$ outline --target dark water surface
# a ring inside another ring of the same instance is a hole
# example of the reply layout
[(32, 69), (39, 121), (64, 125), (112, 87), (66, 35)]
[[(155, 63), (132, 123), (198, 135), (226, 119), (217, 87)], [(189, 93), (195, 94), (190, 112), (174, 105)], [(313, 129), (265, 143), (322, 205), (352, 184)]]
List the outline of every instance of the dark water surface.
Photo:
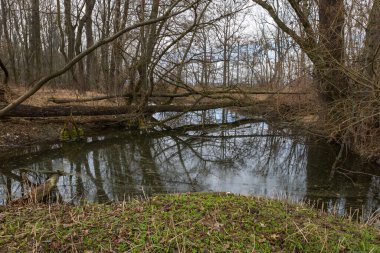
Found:
[[(308, 199), (322, 203), (330, 210), (335, 208), (339, 214), (352, 208), (361, 208), (366, 214), (380, 208), (380, 169), (350, 155), (343, 155), (344, 161), (338, 164), (338, 169), (331, 170), (340, 148), (299, 133), (293, 128), (268, 124), (258, 118), (248, 119), (226, 110), (220, 109), (186, 114), (170, 124), (165, 129), (130, 131), (120, 131), (110, 130), (105, 134), (89, 138), (81, 143), (65, 143), (51, 145), (47, 148), (40, 146), (33, 147), (0, 157), (0, 204), (5, 204), (9, 192), (14, 199), (22, 195), (23, 188), (21, 172), (26, 171), (30, 180), (37, 183), (44, 182), (49, 175), (43, 172), (60, 170), (69, 174), (59, 177), (58, 191), (65, 201), (76, 203), (82, 199), (97, 202), (118, 201), (133, 195), (174, 192), (205, 191), (240, 193), (299, 200)], [(155, 119), (167, 118), (176, 114), (154, 114)]]

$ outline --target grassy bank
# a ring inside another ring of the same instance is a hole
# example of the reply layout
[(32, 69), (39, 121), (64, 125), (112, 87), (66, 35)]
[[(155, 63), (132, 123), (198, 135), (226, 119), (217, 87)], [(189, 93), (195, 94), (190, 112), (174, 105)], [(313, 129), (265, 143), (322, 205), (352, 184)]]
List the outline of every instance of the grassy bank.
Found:
[(80, 206), (70, 206), (66, 205), (7, 207), (0, 213), (0, 249), (4, 249), (8, 252), (21, 252), (34, 250), (40, 252), (72, 251), (77, 252), (89, 251), (94, 252), (104, 251), (129, 252), (352, 252), (380, 252), (380, 232), (368, 227), (316, 211), (306, 207), (267, 199), (221, 194), (199, 194), (160, 195), (145, 201), (134, 201), (108, 205), (92, 204)]

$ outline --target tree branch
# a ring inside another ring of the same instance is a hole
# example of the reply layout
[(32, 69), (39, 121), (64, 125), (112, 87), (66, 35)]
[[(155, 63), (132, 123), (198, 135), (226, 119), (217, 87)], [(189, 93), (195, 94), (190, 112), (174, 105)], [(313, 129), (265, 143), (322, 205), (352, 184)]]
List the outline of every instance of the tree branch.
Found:
[[(316, 40), (311, 35), (313, 34), (310, 30), (306, 31), (308, 35), (308, 39), (305, 39), (300, 36), (288, 26), (286, 25), (284, 21), (280, 19), (273, 7), (264, 0), (251, 0), (256, 3), (266, 10), (271, 17), (279, 27), (283, 31), (289, 35), (301, 48), (306, 53), (313, 63), (319, 63), (319, 57), (316, 52), (318, 48)], [(305, 18), (301, 11), (302, 10), (295, 10), (298, 17)], [(309, 24), (306, 23), (305, 20), (301, 21), (302, 25), (308, 27)], [(289, 0), (293, 8), (297, 7), (291, 3), (295, 1)]]

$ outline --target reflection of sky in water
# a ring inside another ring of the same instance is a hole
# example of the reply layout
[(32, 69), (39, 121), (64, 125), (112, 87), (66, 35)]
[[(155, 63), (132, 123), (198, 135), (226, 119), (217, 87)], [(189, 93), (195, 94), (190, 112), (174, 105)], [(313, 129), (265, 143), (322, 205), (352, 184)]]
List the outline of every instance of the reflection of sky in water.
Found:
[[(107, 137), (102, 136), (89, 139), (88, 143), (76, 143), (55, 146), (52, 150), (28, 156), (18, 160), (8, 161), (7, 168), (0, 177), (0, 199), (4, 199), (6, 194), (10, 189), (14, 197), (20, 196), (22, 188), (18, 168), (26, 168), (32, 170), (63, 170), (69, 175), (60, 177), (58, 185), (59, 192), (66, 201), (77, 202), (81, 197), (91, 201), (101, 201), (122, 200), (131, 195), (151, 194), (155, 192), (218, 191), (297, 199), (308, 198), (314, 200), (322, 199), (330, 210), (336, 208), (341, 212), (346, 208), (364, 205), (369, 211), (380, 207), (380, 177), (355, 174), (349, 179), (344, 175), (337, 174), (330, 178), (331, 166), (334, 161), (334, 149), (328, 146), (306, 143), (307, 137), (293, 136), (290, 129), (279, 130), (263, 122), (252, 121), (248, 123), (245, 118), (225, 110), (219, 109), (205, 112), (189, 113), (170, 124), (170, 128), (202, 122), (206, 127), (184, 133), (170, 133), (157, 135), (153, 132), (137, 133), (114, 133)], [(29, 172), (30, 181), (43, 182), (48, 176)], [(158, 119), (170, 117), (177, 114), (167, 113), (153, 115)], [(364, 167), (354, 161), (352, 170)], [(242, 123), (232, 126), (224, 123), (237, 121)], [(219, 123), (220, 125), (207, 128), (207, 124)]]
[[(202, 145), (187, 147), (184, 144), (182, 149), (172, 150), (171, 164), (166, 164), (166, 158), (158, 159), (164, 161), (160, 165), (163, 173), (172, 169), (176, 170), (177, 166), (181, 163), (179, 155), (175, 155), (174, 152), (180, 153), (184, 163), (183, 170), (193, 171), (190, 175), (195, 178), (203, 191), (227, 191), (236, 193), (272, 196), (285, 195), (297, 198), (303, 198), (306, 193), (305, 176), (306, 178), (306, 166), (305, 159), (299, 158), (305, 154), (305, 147), (301, 144), (297, 144), (289, 138), (275, 136), (268, 142), (269, 138), (259, 136), (229, 139), (219, 138), (215, 138), (207, 139), (207, 135), (203, 140)], [(256, 123), (248, 126), (244, 125), (238, 128), (217, 133), (226, 137), (237, 135), (259, 135), (267, 133), (269, 127), (264, 123)], [(165, 143), (167, 148), (175, 143), (169, 139)], [(215, 131), (211, 136), (216, 136)], [(175, 175), (179, 176), (178, 170)], [(170, 165), (174, 164), (175, 169)]]
[(183, 125), (199, 124), (200, 123), (206, 124), (213, 123), (213, 124), (228, 123), (233, 122), (240, 119), (244, 119), (245, 117), (233, 112), (222, 109), (213, 109), (215, 110), (189, 112), (185, 114), (181, 113), (156, 113), (152, 116), (158, 120), (161, 120), (176, 116), (180, 116), (177, 119), (169, 124), (172, 127)]

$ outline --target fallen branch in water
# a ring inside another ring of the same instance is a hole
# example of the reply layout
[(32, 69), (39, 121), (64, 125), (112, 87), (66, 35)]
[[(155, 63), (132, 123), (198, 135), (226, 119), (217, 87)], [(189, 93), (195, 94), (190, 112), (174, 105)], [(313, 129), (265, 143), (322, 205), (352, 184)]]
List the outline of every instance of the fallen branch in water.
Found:
[(31, 191), (27, 194), (24, 196), (20, 198), (10, 202), (10, 205), (22, 204), (27, 203), (37, 203), (42, 201), (45, 197), (49, 195), (53, 188), (56, 187), (58, 180), (59, 176), (58, 174), (54, 174), (43, 184), (36, 187), (33, 187)]

